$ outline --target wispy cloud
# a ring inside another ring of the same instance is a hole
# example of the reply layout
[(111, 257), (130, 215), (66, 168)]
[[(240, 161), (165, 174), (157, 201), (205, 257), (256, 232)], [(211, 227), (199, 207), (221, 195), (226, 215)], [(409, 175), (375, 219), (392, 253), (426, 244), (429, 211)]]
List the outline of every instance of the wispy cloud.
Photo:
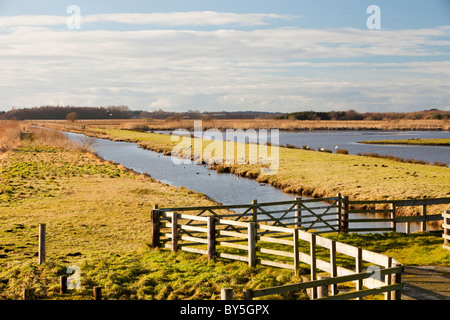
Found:
[[(187, 12), (149, 13), (125, 13), (103, 14), (82, 15), (81, 20), (82, 24), (104, 23), (113, 23), (137, 25), (178, 26), (224, 26), (228, 25), (249, 26), (261, 26), (268, 25), (272, 22), (278, 20), (291, 20), (299, 18), (299, 16), (280, 14), (249, 13), (244, 14), (209, 11), (190, 11)], [(0, 17), (0, 26), (6, 27), (19, 26), (44, 26), (65, 25), (69, 16), (33, 15), (21, 15), (19, 16), (8, 16)]]
[[(4, 106), (31, 106), (48, 104), (104, 105), (123, 104), (142, 109), (162, 107), (180, 111), (185, 108), (212, 109), (240, 109), (292, 111), (311, 108), (321, 110), (354, 108), (363, 111), (403, 110), (447, 106), (450, 93), (449, 48), (450, 26), (414, 30), (376, 31), (349, 28), (333, 29), (307, 29), (291, 27), (272, 27), (271, 21), (293, 18), (288, 16), (272, 14), (238, 14), (211, 12), (162, 13), (160, 14), (114, 14), (82, 16), (82, 24), (108, 23), (161, 25), (166, 27), (130, 31), (90, 29), (75, 31), (51, 26), (65, 25), (67, 17), (39, 16), (0, 17), (0, 26), (7, 26), (0, 35), (0, 95)], [(197, 25), (209, 25), (224, 26), (217, 30), (194, 30)], [(255, 28), (240, 30), (226, 26), (252, 24)], [(174, 26), (187, 26), (180, 31)]]

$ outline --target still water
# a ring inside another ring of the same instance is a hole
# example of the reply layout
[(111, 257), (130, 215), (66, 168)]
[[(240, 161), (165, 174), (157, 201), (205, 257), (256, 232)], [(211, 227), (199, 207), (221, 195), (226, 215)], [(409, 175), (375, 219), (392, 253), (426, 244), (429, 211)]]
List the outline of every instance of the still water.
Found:
[[(407, 159), (425, 160), (431, 163), (437, 161), (450, 164), (450, 147), (440, 146), (422, 146), (400, 145), (372, 145), (360, 143), (361, 141), (370, 140), (394, 140), (418, 138), (423, 139), (435, 139), (450, 138), (450, 132), (446, 131), (375, 131), (337, 130), (335, 131), (312, 131), (292, 132), (280, 131), (278, 139), (280, 145), (291, 145), (299, 147), (307, 146), (316, 150), (320, 148), (328, 149), (334, 152), (337, 149), (346, 149), (350, 154), (365, 153), (377, 153), (383, 155), (390, 155)], [(249, 130), (241, 132), (235, 131), (236, 137), (244, 139), (248, 142), (259, 143), (264, 143), (267, 141), (274, 143), (275, 141), (270, 141), (271, 136), (270, 131), (266, 134), (258, 135), (259, 131)], [(203, 138), (220, 139), (227, 139), (227, 135), (224, 131), (221, 135), (214, 134), (211, 130), (193, 135), (198, 137), (203, 135)], [(169, 134), (173, 131), (154, 131), (157, 133), (162, 133)]]
[[(173, 162), (171, 157), (138, 147), (135, 143), (111, 141), (104, 139), (96, 139), (93, 148), (98, 155), (106, 160), (115, 162), (141, 173), (147, 173), (152, 177), (160, 182), (179, 187), (185, 187), (191, 190), (202, 193), (217, 202), (226, 205), (235, 205), (250, 204), (255, 198), (259, 203), (294, 200), (298, 195), (285, 193), (278, 189), (267, 184), (260, 184), (256, 180), (238, 177), (233, 174), (220, 174), (204, 165), (198, 165), (191, 161), (187, 163), (177, 165)], [(362, 228), (368, 227), (377, 228), (389, 227), (388, 223), (358, 223), (349, 227)], [(86, 137), (83, 134), (65, 133), (71, 140), (78, 141)], [(411, 224), (411, 233), (419, 228), (419, 224)], [(368, 217), (369, 215), (352, 215), (353, 219)], [(398, 231), (404, 231), (404, 226), (398, 224)], [(316, 226), (322, 225), (317, 222)]]

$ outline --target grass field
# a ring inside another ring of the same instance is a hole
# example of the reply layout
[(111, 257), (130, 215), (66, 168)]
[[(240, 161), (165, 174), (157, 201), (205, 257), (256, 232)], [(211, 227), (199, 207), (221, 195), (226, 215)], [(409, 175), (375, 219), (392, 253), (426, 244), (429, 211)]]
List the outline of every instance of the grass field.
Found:
[[(329, 120), (316, 120), (312, 121), (263, 119), (209, 119), (202, 122), (203, 129), (216, 129), (220, 130), (233, 129), (269, 129), (290, 130), (294, 131), (301, 130), (412, 130), (450, 130), (450, 120), (438, 120), (434, 119), (416, 120), (403, 119), (399, 120), (382, 120), (376, 121), (365, 120), (357, 121), (349, 120), (345, 121)], [(184, 119), (178, 120), (142, 119), (122, 120), (78, 120), (74, 123), (70, 123), (60, 120), (38, 121), (36, 123), (45, 123), (62, 126), (71, 127), (87, 126), (105, 129), (173, 130), (181, 128), (189, 130), (194, 130), (194, 120)]]
[(394, 140), (371, 140), (363, 141), (360, 143), (371, 144), (389, 144), (414, 145), (435, 146), (450, 146), (450, 138), (442, 139), (422, 139), (419, 138), (415, 139), (408, 139), (402, 140), (404, 139)]
[[(177, 188), (163, 184), (149, 177), (105, 161), (75, 145), (71, 144), (60, 135), (53, 135), (37, 130), (32, 134), (24, 135), (15, 147), (2, 154), (0, 168), (0, 299), (20, 299), (24, 288), (33, 287), (38, 299), (91, 299), (93, 286), (103, 286), (103, 296), (108, 299), (220, 299), (220, 288), (229, 287), (235, 289), (236, 298), (241, 299), (242, 289), (271, 287), (301, 281), (291, 271), (265, 267), (249, 268), (246, 263), (225, 261), (220, 259), (208, 262), (205, 258), (197, 255), (150, 249), (148, 245), (151, 240), (150, 221), (150, 211), (155, 203), (165, 207), (210, 205), (215, 203), (203, 195), (183, 188)], [(335, 239), (392, 256), (403, 263), (450, 265), (450, 253), (442, 248), (442, 237), (425, 234), (414, 234), (406, 236), (399, 234), (381, 235), (329, 235)], [(81, 269), (82, 290), (70, 290), (68, 295), (59, 295), (59, 276), (65, 274), (68, 267), (75, 265)], [(37, 265), (38, 227), (40, 223), (47, 223), (47, 261), (41, 265)], [(288, 295), (268, 297), (272, 299), (306, 299), (304, 291)], [(159, 147), (164, 148), (168, 142), (159, 135)]]

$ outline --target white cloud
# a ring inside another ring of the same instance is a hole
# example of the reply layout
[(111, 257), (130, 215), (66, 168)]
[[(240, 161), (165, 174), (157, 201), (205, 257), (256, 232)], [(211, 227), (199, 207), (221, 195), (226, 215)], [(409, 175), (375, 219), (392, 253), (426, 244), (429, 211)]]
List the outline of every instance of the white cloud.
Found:
[[(81, 11), (81, 24), (104, 23), (113, 23), (137, 25), (177, 26), (217, 26), (228, 25), (251, 26), (259, 26), (268, 25), (271, 21), (278, 20), (290, 20), (299, 18), (298, 16), (277, 14), (249, 13), (244, 14), (209, 11), (190, 11), (188, 12), (150, 13), (124, 13), (102, 14), (83, 15)], [(69, 14), (67, 16), (33, 15), (7, 16), (0, 17), (0, 26), (4, 27), (23, 26), (43, 26), (66, 25), (67, 19), (73, 15)]]
[[(56, 30), (41, 25), (53, 19), (40, 17), (34, 23), (20, 24), (24, 17), (9, 17), (17, 25), (0, 34), (0, 95), (3, 106), (31, 106), (58, 103), (76, 105), (127, 105), (133, 108), (202, 109), (206, 110), (231, 108), (237, 110), (295, 111), (304, 108), (321, 110), (351, 108), (363, 111), (404, 110), (447, 105), (450, 91), (450, 61), (425, 61), (448, 49), (449, 27), (416, 30), (376, 31), (353, 29), (323, 29), (269, 28), (250, 30), (235, 30), (225, 29), (208, 31), (163, 29), (131, 31), (85, 30)], [(198, 13), (191, 12), (178, 22), (184, 25), (197, 23), (240, 24), (246, 19), (241, 15), (223, 15), (210, 21)], [(90, 23), (110, 20), (121, 23), (142, 23), (148, 16), (120, 15), (92, 15)], [(175, 25), (177, 18), (176, 14), (151, 18), (167, 25)], [(279, 17), (269, 15), (258, 16), (245, 21), (254, 25)], [(380, 57), (386, 57), (395, 62), (379, 62)], [(421, 63), (413, 60), (418, 56), (422, 57)], [(6, 21), (1, 18), (0, 25)]]

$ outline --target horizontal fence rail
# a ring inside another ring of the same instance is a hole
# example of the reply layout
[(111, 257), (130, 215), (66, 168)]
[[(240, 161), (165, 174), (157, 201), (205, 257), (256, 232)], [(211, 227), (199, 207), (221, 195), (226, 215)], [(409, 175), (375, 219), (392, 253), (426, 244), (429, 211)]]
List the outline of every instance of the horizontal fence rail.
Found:
[[(392, 291), (396, 292), (400, 287), (391, 285), (391, 274), (381, 270), (390, 269), (399, 263), (393, 259), (380, 254), (335, 241), (298, 228), (291, 228), (265, 224), (216, 218), (212, 215), (208, 216), (196, 216), (171, 212), (164, 212), (155, 208), (151, 213), (155, 220), (153, 233), (159, 235), (154, 240), (153, 246), (169, 248), (175, 251), (181, 250), (206, 255), (210, 259), (221, 258), (246, 262), (250, 266), (262, 265), (290, 269), (297, 273), (301, 264), (305, 264), (310, 267), (311, 291), (311, 299), (317, 299), (317, 286), (314, 286), (318, 271), (326, 272), (333, 279), (340, 277), (345, 277), (339, 280), (356, 281), (356, 291), (361, 293), (359, 298), (374, 292), (386, 292), (386, 298), (390, 297), (388, 293)], [(354, 269), (337, 265), (337, 255), (344, 256), (354, 265)], [(366, 266), (372, 267), (372, 276), (378, 270), (377, 277), (358, 277)], [(338, 293), (337, 284), (342, 282), (330, 282), (332, 297)], [(255, 291), (246, 297), (259, 297), (264, 293)], [(396, 273), (400, 270), (393, 269)], [(354, 279), (348, 276), (356, 276)], [(338, 295), (342, 298), (347, 296)]]
[[(443, 227), (444, 248), (450, 249), (450, 210), (440, 214), (428, 214), (428, 206), (450, 204), (450, 198), (407, 200), (380, 200), (370, 201), (352, 200), (339, 194), (335, 197), (316, 199), (295, 198), (295, 200), (263, 203), (258, 203), (255, 199), (252, 204), (170, 208), (152, 209), (152, 247), (164, 247), (176, 251), (180, 250), (207, 255), (209, 259), (221, 258), (245, 262), (250, 266), (262, 265), (290, 269), (297, 272), (303, 263), (310, 267), (310, 280), (304, 283), (257, 290), (246, 290), (243, 297), (250, 299), (268, 295), (308, 289), (311, 299), (361, 299), (368, 295), (384, 293), (385, 299), (400, 299), (402, 266), (395, 259), (320, 236), (321, 233), (356, 232), (396, 232), (399, 224), (404, 223), (408, 234), (410, 223), (420, 223), (422, 232), (427, 230), (427, 222), (444, 220)], [(419, 216), (397, 216), (400, 209), (407, 206), (422, 207)], [(352, 281), (355, 287), (355, 291), (342, 293), (338, 286)], [(358, 224), (370, 222), (384, 223), (383, 227), (362, 227)], [(222, 294), (225, 300), (231, 298), (230, 289), (226, 289)], [(324, 272), (329, 276), (325, 279), (318, 278), (318, 272)], [(346, 266), (337, 264), (337, 255), (340, 261), (347, 261)]]
[[(409, 234), (411, 223), (420, 223), (420, 231), (427, 231), (427, 222), (439, 221), (443, 220), (442, 214), (429, 214), (428, 206), (450, 204), (450, 198), (403, 200), (352, 200), (339, 194), (335, 197), (315, 199), (296, 198), (295, 200), (287, 201), (259, 203), (254, 199), (253, 204), (170, 208), (160, 209), (164, 212), (175, 211), (199, 216), (211, 215), (217, 218), (230, 219), (238, 221), (252, 221), (256, 223), (268, 223), (276, 226), (295, 227), (318, 234), (333, 232), (352, 232), (356, 233), (363, 232), (397, 232), (400, 224), (405, 224), (405, 232)], [(405, 207), (420, 207), (421, 211), (419, 216), (400, 216), (398, 211)], [(383, 226), (373, 226), (379, 223)], [(366, 226), (370, 222), (372, 226)]]

